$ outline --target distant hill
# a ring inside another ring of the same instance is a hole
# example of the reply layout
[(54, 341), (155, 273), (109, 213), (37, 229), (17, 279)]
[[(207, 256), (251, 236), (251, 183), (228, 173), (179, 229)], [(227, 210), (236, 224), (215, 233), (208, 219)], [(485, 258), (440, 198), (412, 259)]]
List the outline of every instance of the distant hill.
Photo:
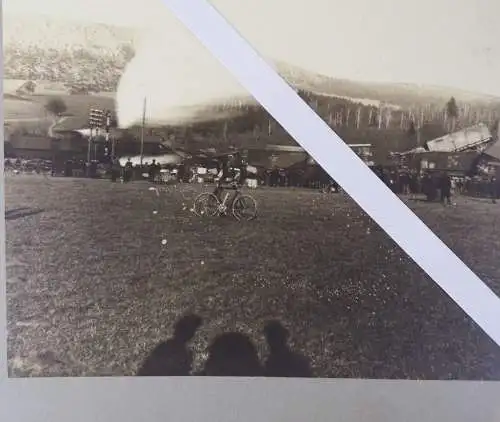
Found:
[(54, 81), (66, 84), (81, 92), (86, 90), (97, 91), (115, 91), (120, 77), (127, 63), (132, 59), (139, 37), (138, 32), (132, 29), (99, 24), (65, 21), (37, 15), (4, 15), (3, 20), (4, 64), (4, 77), (8, 79)]
[[(481, 120), (492, 124), (500, 115), (500, 98), (444, 87), (421, 86), (401, 83), (368, 83), (335, 78), (315, 73), (281, 62), (275, 62), (276, 69), (325, 120), (349, 143), (373, 143), (383, 156), (390, 150), (405, 149), (416, 145), (417, 137), (410, 132), (411, 121), (421, 126), (420, 140), (441, 136), (447, 129), (443, 111), (447, 101), (454, 95), (460, 108), (460, 117), (457, 124), (464, 126)], [(97, 97), (84, 98), (86, 92), (107, 92), (107, 107), (113, 104), (112, 95), (127, 64), (133, 57), (139, 34), (135, 29), (107, 25), (55, 20), (49, 17), (5, 15), (3, 21), (4, 43), (4, 78), (20, 81), (55, 81), (77, 96), (69, 95), (65, 98), (74, 116), (65, 123), (86, 122), (89, 107), (97, 102)], [(216, 104), (199, 115), (198, 123), (184, 127), (157, 128), (167, 136), (175, 135), (179, 143), (222, 144), (231, 142), (234, 146), (264, 143), (294, 144), (294, 142), (260, 106), (243, 106), (229, 100), (226, 104)], [(35, 100), (40, 103), (46, 100), (41, 96)], [(20, 103), (11, 103), (19, 108)]]
[[(42, 79), (75, 84), (78, 74), (82, 83), (86, 81), (84, 74), (93, 72), (101, 78), (117, 81), (126, 64), (132, 57), (140, 36), (139, 30), (131, 28), (74, 21), (63, 21), (46, 16), (32, 15), (13, 15), (5, 14), (3, 21), (3, 32), (5, 77), (11, 79)], [(483, 105), (500, 104), (500, 98), (447, 87), (438, 87), (399, 83), (368, 83), (330, 77), (312, 72), (281, 62), (276, 62), (277, 69), (289, 82), (298, 88), (322, 95), (352, 98), (375, 104), (381, 102), (407, 107), (429, 104), (443, 104), (453, 95), (458, 101)], [(89, 75), (87, 79), (98, 79)]]
[(335, 78), (328, 76), (317, 74), (282, 63), (277, 63), (277, 67), (286, 79), (295, 86), (320, 94), (337, 96), (355, 99), (371, 100), (373, 102), (383, 102), (401, 106), (405, 108), (431, 104), (442, 105), (453, 96), (460, 102), (486, 106), (500, 105), (500, 97), (486, 95), (463, 90), (457, 88), (399, 83), (362, 82)]
[(116, 52), (123, 44), (134, 46), (138, 40), (138, 31), (133, 28), (112, 26), (103, 24), (61, 20), (49, 16), (24, 14), (4, 14), (3, 19), (3, 40), (4, 46), (15, 46), (21, 49), (35, 47), (45, 50), (50, 49), (60, 50), (73, 49), (83, 49), (105, 54)]

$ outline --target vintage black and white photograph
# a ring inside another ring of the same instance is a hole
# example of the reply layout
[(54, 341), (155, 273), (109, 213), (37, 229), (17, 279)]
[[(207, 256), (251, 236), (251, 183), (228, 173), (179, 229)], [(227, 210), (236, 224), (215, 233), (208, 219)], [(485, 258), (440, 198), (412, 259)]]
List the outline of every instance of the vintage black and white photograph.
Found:
[[(492, 380), (500, 380), (500, 349), (393, 241), (158, 0), (135, 2), (115, 0), (6, 0), (3, 7), (4, 194), (5, 198), (8, 361), (9, 377), (119, 376), (206, 376)], [(439, 0), (402, 8), (398, 1), (282, 0), (213, 0), (215, 6), (357, 155), (407, 205), (496, 293), (500, 293), (499, 239), (500, 217), (500, 83), (498, 7), (481, 1), (475, 5)]]

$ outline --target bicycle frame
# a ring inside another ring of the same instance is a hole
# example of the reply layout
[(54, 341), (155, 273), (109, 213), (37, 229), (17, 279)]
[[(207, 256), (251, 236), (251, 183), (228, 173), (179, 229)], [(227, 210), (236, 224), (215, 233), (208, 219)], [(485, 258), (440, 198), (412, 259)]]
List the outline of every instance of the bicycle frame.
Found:
[(231, 195), (230, 192), (226, 192), (223, 200), (219, 202), (219, 213), (224, 214), (226, 214), (228, 209), (232, 204), (236, 200), (240, 193), (237, 189), (232, 200), (230, 204), (227, 204), (228, 200)]
[[(198, 212), (196, 211), (199, 198), (206, 198), (215, 197), (216, 204), (212, 203), (212, 211), (206, 214), (211, 217), (226, 215), (230, 213), (238, 220), (240, 220), (242, 216), (237, 216), (234, 209), (236, 202), (241, 197), (249, 196), (249, 197), (253, 202), (255, 208), (254, 213), (250, 218), (244, 218), (246, 221), (255, 218), (257, 205), (255, 199), (249, 195), (244, 195), (238, 187), (234, 187), (234, 195), (229, 191), (224, 192), (223, 198), (221, 199), (222, 191), (212, 193), (208, 192), (204, 192), (198, 195), (195, 200), (193, 206), (193, 210), (196, 215), (201, 217), (206, 212), (201, 210)], [(203, 201), (201, 207), (206, 207)], [(231, 201), (229, 198), (232, 196)]]

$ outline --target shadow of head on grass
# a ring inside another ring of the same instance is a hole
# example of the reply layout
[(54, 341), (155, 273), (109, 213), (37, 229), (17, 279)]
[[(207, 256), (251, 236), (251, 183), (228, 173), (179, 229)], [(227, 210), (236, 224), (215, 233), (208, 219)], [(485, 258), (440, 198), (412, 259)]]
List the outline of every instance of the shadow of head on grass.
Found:
[(155, 348), (145, 360), (137, 373), (138, 376), (185, 376), (190, 375), (193, 361), (193, 355), (188, 345), (195, 335), (197, 331), (202, 324), (202, 318), (196, 315), (190, 314), (181, 318), (175, 323), (173, 336), (168, 340), (157, 345)]
[(234, 332), (225, 333), (215, 337), (208, 349), (208, 357), (201, 375), (208, 376), (221, 376), (230, 377), (234, 376), (255, 377), (313, 377), (309, 360), (299, 353), (292, 351), (288, 343), (290, 334), (280, 321), (273, 320), (266, 323), (263, 331), (267, 342), (268, 354), (265, 360), (261, 363), (255, 346), (250, 338), (242, 333)]
[(208, 348), (208, 357), (203, 370), (199, 375), (205, 376), (244, 377), (256, 377), (263, 376), (264, 372), (259, 359), (255, 345), (249, 337), (241, 333), (235, 332), (229, 332), (217, 335)]
[[(193, 374), (199, 376), (234, 377), (313, 377), (309, 360), (302, 355), (291, 350), (288, 344), (289, 332), (279, 321), (274, 320), (266, 323), (263, 330), (267, 343), (269, 353), (265, 361), (261, 363), (255, 344), (249, 336), (238, 332), (228, 332), (217, 335), (207, 348), (208, 355), (202, 370)], [(159, 344), (146, 359), (137, 373), (138, 376), (186, 376), (191, 374), (193, 361), (193, 354), (188, 345), (196, 333), (202, 322), (201, 318), (195, 315), (188, 315), (178, 320), (174, 327), (174, 334), (171, 339)]]
[(313, 376), (309, 360), (304, 356), (296, 352), (292, 351), (288, 343), (290, 333), (278, 320), (273, 320), (267, 322), (264, 328), (264, 334), (268, 345), (269, 353), (264, 365), (265, 376), (272, 377), (311, 377)]

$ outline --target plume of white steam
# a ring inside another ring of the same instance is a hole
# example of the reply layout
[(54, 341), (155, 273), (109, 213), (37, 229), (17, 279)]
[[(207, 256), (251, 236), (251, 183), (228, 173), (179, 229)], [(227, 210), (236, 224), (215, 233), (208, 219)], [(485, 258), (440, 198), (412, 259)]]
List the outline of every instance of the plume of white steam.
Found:
[[(211, 0), (214, 5), (261, 54), (291, 65), (333, 77), (364, 81), (397, 82), (461, 87), (468, 90), (499, 94), (497, 73), (500, 68), (500, 55), (486, 52), (493, 40), (498, 39), (500, 25), (485, 25), (482, 19), (471, 21), (470, 16), (475, 9), (467, 2), (460, 2), (460, 8), (454, 0), (420, 1), (418, 7), (400, 8), (396, 0), (385, 0), (383, 8), (371, 0), (356, 0), (352, 2), (325, 0), (255, 0), (251, 1)], [(143, 0), (136, 11), (138, 21), (148, 9), (148, 36), (138, 49), (137, 54), (126, 70), (117, 93), (118, 122), (123, 128), (142, 121), (144, 97), (147, 98), (146, 117), (148, 124), (173, 124), (200, 119), (199, 114), (208, 103), (225, 103), (233, 97), (243, 97), (245, 102), (255, 102), (235, 79), (159, 0)], [(448, 37), (449, 27), (468, 29)], [(100, 0), (118, 4), (125, 9), (125, 2), (117, 0)], [(426, 20), (426, 31), (421, 31), (417, 24)], [(350, 37), (348, 42), (340, 41), (353, 32), (355, 36)], [(379, 45), (384, 45), (383, 60), (380, 55)], [(454, 16), (444, 13), (452, 7)], [(300, 71), (293, 79), (303, 79)], [(414, 57), (419, 57), (419, 66), (415, 65)], [(397, 9), (398, 13), (385, 13)], [(473, 51), (483, 53), (471, 55)], [(305, 79), (310, 79), (306, 72)]]
[(136, 55), (127, 67), (120, 81), (116, 97), (118, 122), (120, 127), (128, 127), (141, 123), (144, 106), (144, 99), (146, 99), (146, 120), (148, 125), (177, 124), (203, 119), (202, 113), (209, 105), (226, 103), (231, 99), (237, 98), (244, 103), (255, 103), (253, 99), (224, 66), (220, 64), (202, 44), (175, 18), (165, 15), (166, 22), (163, 22), (162, 27), (147, 32), (138, 48)]

